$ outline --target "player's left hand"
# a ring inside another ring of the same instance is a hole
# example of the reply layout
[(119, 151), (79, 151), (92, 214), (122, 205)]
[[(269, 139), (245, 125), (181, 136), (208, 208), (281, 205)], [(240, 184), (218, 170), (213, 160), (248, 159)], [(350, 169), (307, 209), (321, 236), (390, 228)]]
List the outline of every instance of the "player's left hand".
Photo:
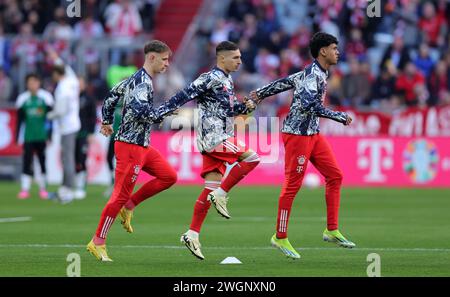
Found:
[(256, 109), (257, 105), (256, 104), (253, 100), (248, 98), (249, 97), (244, 97), (244, 102), (246, 106), (249, 110), (253, 110)]
[(102, 125), (100, 129), (100, 133), (102, 134), (106, 137), (110, 136), (114, 132), (112, 126), (113, 125)]

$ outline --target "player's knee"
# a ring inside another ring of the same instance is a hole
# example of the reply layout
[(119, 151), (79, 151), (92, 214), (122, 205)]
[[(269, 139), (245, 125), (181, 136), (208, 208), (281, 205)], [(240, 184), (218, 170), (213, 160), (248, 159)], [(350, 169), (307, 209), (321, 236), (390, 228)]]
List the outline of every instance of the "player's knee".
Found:
[(241, 155), (239, 159), (240, 163), (242, 160), (242, 162), (253, 163), (255, 166), (259, 164), (260, 160), (260, 156), (255, 152), (251, 150), (248, 150)]
[(177, 174), (175, 170), (172, 170), (165, 176), (163, 180), (165, 184), (169, 187), (176, 183), (177, 181)]
[(341, 183), (342, 185), (343, 175), (342, 171), (338, 170), (337, 169), (327, 180), (327, 182), (340, 185)]
[(213, 171), (206, 173), (204, 176), (205, 181), (216, 181), (214, 182), (221, 181), (223, 177), (223, 175), (221, 173), (214, 171)]

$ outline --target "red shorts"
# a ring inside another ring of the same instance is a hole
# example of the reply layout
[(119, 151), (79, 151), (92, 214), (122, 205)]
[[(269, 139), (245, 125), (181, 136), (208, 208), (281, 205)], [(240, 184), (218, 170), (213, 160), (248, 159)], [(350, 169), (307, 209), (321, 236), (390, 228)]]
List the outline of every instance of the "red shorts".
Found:
[(227, 168), (225, 164), (233, 164), (239, 159), (241, 155), (247, 151), (247, 147), (245, 143), (241, 141), (234, 137), (230, 137), (215, 147), (212, 151), (203, 153), (203, 165), (201, 173), (201, 177), (204, 178), (207, 173), (212, 172), (220, 172), (223, 176)]

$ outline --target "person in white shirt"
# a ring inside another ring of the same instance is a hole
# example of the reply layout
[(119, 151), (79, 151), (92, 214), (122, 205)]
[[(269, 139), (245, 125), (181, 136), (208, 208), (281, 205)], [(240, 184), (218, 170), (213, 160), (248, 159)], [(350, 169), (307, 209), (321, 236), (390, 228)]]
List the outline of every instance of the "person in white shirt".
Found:
[(54, 51), (49, 51), (49, 57), (53, 60), (55, 64), (52, 71), (52, 78), (57, 84), (54, 93), (55, 102), (54, 109), (48, 114), (48, 118), (56, 121), (58, 126), (61, 137), (61, 155), (63, 170), (63, 179), (62, 186), (58, 189), (57, 196), (62, 203), (67, 203), (76, 198), (74, 193), (76, 171), (75, 170), (75, 144), (77, 134), (81, 127), (79, 115), (79, 82), (77, 76), (69, 65), (65, 64)]

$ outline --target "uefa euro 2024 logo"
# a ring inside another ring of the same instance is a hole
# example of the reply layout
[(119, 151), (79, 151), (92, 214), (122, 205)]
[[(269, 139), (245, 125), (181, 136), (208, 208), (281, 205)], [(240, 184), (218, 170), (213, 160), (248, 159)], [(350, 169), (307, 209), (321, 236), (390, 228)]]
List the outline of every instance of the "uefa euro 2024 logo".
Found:
[(415, 140), (409, 142), (406, 147), (403, 154), (403, 166), (404, 170), (408, 175), (411, 180), (416, 183), (426, 183), (432, 181), (435, 177), (438, 169), (438, 165), (439, 157), (436, 146), (433, 142), (425, 140)]

